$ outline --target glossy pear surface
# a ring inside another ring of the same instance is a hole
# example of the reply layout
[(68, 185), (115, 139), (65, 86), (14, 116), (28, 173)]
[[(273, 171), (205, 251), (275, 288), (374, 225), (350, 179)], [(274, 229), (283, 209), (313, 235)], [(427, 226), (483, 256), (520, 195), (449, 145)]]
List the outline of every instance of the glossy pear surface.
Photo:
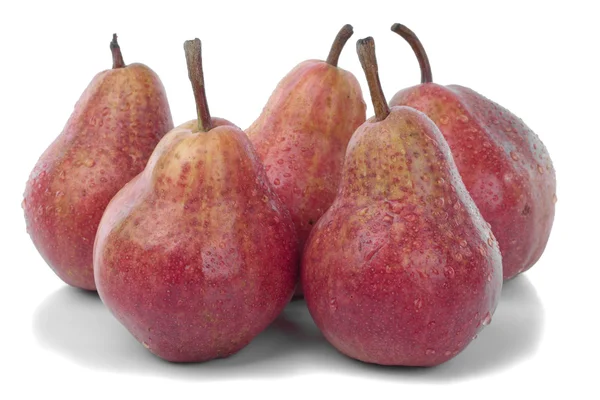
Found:
[(500, 246), (503, 258), (504, 279), (509, 279), (533, 266), (542, 254), (548, 241), (554, 219), (556, 196), (556, 180), (555, 171), (547, 149), (534, 132), (520, 119), (506, 109), (472, 90), (458, 85), (443, 86), (433, 83), (427, 83), (402, 90), (396, 94), (390, 102), (390, 106), (403, 105), (412, 107), (427, 114), (439, 128), (450, 147), (456, 164), (466, 187), (486, 221), (490, 223)]
[(154, 152), (145, 170), (121, 190), (110, 203), (99, 226), (94, 255), (95, 277), (102, 300), (125, 327), (153, 353), (169, 361), (194, 362), (229, 356), (243, 348), (278, 316), (291, 297), (297, 280), (299, 255), (295, 231), (289, 214), (269, 184), (262, 165), (244, 132), (226, 121), (214, 118), (209, 132), (194, 132), (198, 121), (191, 121), (176, 128), (165, 136)]
[(70, 285), (89, 290), (95, 290), (92, 261), (93, 245), (98, 224), (109, 201), (126, 183), (143, 170), (153, 150), (163, 135), (173, 128), (173, 124), (164, 88), (157, 75), (144, 64), (132, 64), (125, 67), (103, 71), (95, 76), (78, 101), (63, 131), (43, 154), (32, 171), (26, 186), (23, 204), (28, 231), (37, 249), (48, 264), (61, 279)]
[(246, 131), (265, 167), (269, 180), (290, 212), (299, 238), (301, 250), (313, 226), (331, 204), (337, 191), (346, 147), (354, 130), (366, 120), (366, 109), (359, 83), (352, 73), (318, 60), (309, 60), (299, 64), (281, 80), (258, 118)]
[(342, 353), (365, 362), (387, 365), (432, 366), (445, 362), (463, 350), (482, 327), (489, 323), (497, 305), (502, 285), (502, 263), (497, 242), (463, 185), (447, 145), (438, 129), (424, 114), (407, 107), (393, 107), (390, 114), (380, 123), (371, 118), (357, 130), (348, 145), (339, 192), (333, 204), (314, 227), (307, 243), (302, 263), (302, 276), (305, 299), (311, 315), (326, 338)]

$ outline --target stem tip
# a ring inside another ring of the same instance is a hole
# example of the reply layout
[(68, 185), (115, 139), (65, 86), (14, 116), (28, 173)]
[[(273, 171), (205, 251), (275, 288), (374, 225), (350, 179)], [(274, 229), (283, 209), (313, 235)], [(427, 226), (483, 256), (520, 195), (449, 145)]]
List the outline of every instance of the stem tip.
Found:
[(121, 68), (125, 67), (125, 63), (117, 40), (117, 34), (115, 33), (114, 32), (112, 40), (110, 44), (110, 48), (112, 53), (113, 64), (112, 68), (114, 69)]

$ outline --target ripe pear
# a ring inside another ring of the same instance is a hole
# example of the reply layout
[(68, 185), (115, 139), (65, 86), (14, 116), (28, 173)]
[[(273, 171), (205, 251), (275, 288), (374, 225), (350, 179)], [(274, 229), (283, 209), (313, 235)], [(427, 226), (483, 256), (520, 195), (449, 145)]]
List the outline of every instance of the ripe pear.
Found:
[[(298, 236), (301, 250), (312, 227), (331, 204), (337, 191), (346, 147), (353, 131), (366, 120), (366, 108), (359, 83), (353, 74), (336, 66), (344, 45), (354, 32), (351, 25), (345, 25), (337, 35), (326, 61), (308, 60), (299, 64), (280, 81), (261, 114), (246, 131), (266, 169), (268, 178), (291, 214)], [(298, 294), (302, 291), (299, 285)]]
[(313, 319), (328, 341), (342, 353), (365, 362), (385, 365), (432, 366), (449, 360), (465, 348), (483, 326), (489, 324), (497, 305), (502, 285), (502, 261), (497, 242), (464, 186), (445, 140), (436, 126), (425, 114), (408, 107), (388, 107), (379, 82), (373, 39), (369, 38), (358, 41), (357, 50), (366, 74), (376, 114), (357, 129), (348, 145), (338, 194), (331, 207), (313, 228), (305, 249), (301, 271), (306, 302)]
[(415, 108), (427, 114), (441, 131), (448, 143), (463, 181), (485, 220), (489, 222), (499, 243), (503, 258), (503, 279), (509, 279), (532, 267), (542, 255), (549, 238), (555, 214), (556, 192), (556, 178), (553, 164), (546, 148), (537, 135), (520, 119), (506, 109), (469, 88), (457, 85), (444, 86), (433, 83), (430, 65), (424, 48), (414, 33), (401, 24), (394, 24), (391, 29), (407, 40), (415, 52), (421, 67), (421, 84), (400, 91), (390, 100), (390, 106), (404, 105)]
[(228, 121), (210, 117), (205, 95), (200, 40), (185, 42), (186, 59), (197, 105), (198, 119), (187, 122), (170, 131), (157, 146), (144, 170), (117, 194), (107, 208), (98, 230), (94, 253), (94, 271), (100, 297), (120, 322), (150, 351), (161, 358), (175, 362), (199, 362), (231, 355), (243, 348), (275, 319), (292, 297), (298, 274), (298, 243), (291, 217), (269, 183), (263, 167), (245, 133)]
[(114, 195), (132, 178), (142, 171), (154, 148), (165, 133), (174, 127), (164, 87), (155, 72), (145, 65), (137, 63), (125, 65), (115, 34), (111, 46), (114, 67), (97, 74), (82, 94), (62, 132), (42, 155), (33, 170), (26, 185), (23, 203), (27, 230), (34, 244), (44, 259), (57, 275), (69, 285), (89, 290), (96, 290), (93, 275), (92, 254), (96, 230), (106, 206)]

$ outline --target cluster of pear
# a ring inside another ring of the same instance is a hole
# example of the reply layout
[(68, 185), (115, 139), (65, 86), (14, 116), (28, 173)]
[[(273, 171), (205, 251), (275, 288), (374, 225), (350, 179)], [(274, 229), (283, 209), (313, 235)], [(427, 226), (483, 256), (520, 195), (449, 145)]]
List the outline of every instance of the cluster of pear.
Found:
[(198, 117), (174, 128), (165, 91), (157, 75), (144, 64), (125, 65), (115, 34), (112, 42), (113, 68), (99, 73), (83, 93), (64, 129), (39, 160), (27, 182), (23, 203), (29, 235), (46, 262), (68, 285), (98, 291), (102, 301), (139, 342), (159, 357), (176, 362), (197, 362), (234, 355), (277, 318), (292, 297), (304, 295), (309, 312), (327, 340), (343, 354), (367, 362), (387, 365), (434, 366), (457, 355), (493, 317), (504, 281), (530, 268), (540, 257), (549, 238), (555, 210), (556, 176), (547, 150), (535, 134), (514, 114), (466, 87), (434, 85), (426, 52), (412, 31), (396, 23), (391, 29), (409, 42), (421, 64), (422, 84), (400, 91), (387, 104), (379, 79), (373, 38), (358, 40), (357, 52), (367, 80), (376, 116), (368, 119), (360, 85), (353, 74), (337, 66), (340, 53), (353, 32), (351, 25), (344, 26), (336, 37), (326, 61), (310, 60), (301, 63), (279, 82), (262, 113), (245, 132), (225, 119), (211, 118), (205, 94), (200, 39), (185, 41), (184, 49)]

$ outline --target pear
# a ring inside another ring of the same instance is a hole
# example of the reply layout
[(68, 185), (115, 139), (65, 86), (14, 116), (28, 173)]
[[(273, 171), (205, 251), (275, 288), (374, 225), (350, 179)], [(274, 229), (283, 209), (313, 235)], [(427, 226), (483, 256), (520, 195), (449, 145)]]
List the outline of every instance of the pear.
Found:
[(376, 115), (359, 127), (350, 140), (346, 154), (339, 191), (332, 205), (315, 226), (306, 245), (301, 272), (306, 303), (316, 324), (330, 343), (347, 356), (366, 362), (385, 365), (432, 366), (445, 362), (458, 354), (491, 319), (497, 305), (502, 285), (502, 260), (497, 241), (466, 190), (442, 134), (426, 115), (409, 107), (388, 107), (379, 82), (373, 39), (369, 37), (358, 42), (357, 50), (368, 81)]
[[(338, 60), (344, 45), (354, 32), (352, 26), (346, 24), (337, 35), (326, 61), (308, 60), (299, 64), (280, 81), (259, 117), (246, 131), (266, 169), (269, 180), (290, 212), (298, 235), (301, 250), (312, 227), (332, 203), (338, 188), (345, 150), (352, 133), (366, 118), (366, 108), (359, 83), (353, 74), (338, 67)], [(302, 291), (299, 285), (298, 294)]]
[(418, 58), (421, 69), (421, 84), (399, 91), (390, 101), (391, 106), (403, 105), (415, 108), (427, 114), (439, 128), (448, 143), (463, 181), (478, 208), (498, 239), (503, 258), (503, 273), (505, 279), (509, 279), (531, 268), (540, 258), (548, 242), (554, 219), (556, 198), (556, 179), (554, 167), (547, 149), (536, 134), (519, 118), (503, 107), (470, 89), (459, 85), (444, 86), (433, 83), (431, 69), (427, 55), (417, 36), (403, 24), (393, 24), (392, 30), (407, 40)]
[(113, 58), (113, 68), (97, 74), (82, 94), (62, 132), (42, 155), (31, 173), (25, 189), (23, 206), (28, 233), (40, 254), (56, 274), (69, 285), (89, 290), (96, 290), (93, 274), (92, 255), (96, 231), (104, 210), (111, 199), (125, 184), (142, 171), (154, 148), (165, 133), (174, 127), (164, 87), (155, 72), (145, 65), (137, 63), (125, 65), (115, 34), (110, 45)]
[(173, 362), (199, 362), (231, 355), (243, 348), (275, 319), (292, 297), (298, 274), (298, 244), (291, 216), (270, 185), (263, 167), (245, 133), (228, 121), (210, 117), (205, 95), (200, 39), (184, 42), (189, 74), (196, 100), (198, 119), (187, 122), (170, 131), (158, 144), (143, 172), (118, 192), (107, 208), (99, 227), (94, 252), (94, 272), (100, 298), (136, 339), (157, 356)]

